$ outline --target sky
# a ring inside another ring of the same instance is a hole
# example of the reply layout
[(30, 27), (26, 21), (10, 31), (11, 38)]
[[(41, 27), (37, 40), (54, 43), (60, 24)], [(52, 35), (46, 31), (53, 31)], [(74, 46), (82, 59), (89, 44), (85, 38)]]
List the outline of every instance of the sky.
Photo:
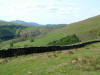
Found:
[(15, 20), (21, 20), (29, 22), (36, 22), (40, 24), (67, 24), (83, 20), (88, 18), (91, 17), (98, 15), (100, 15), (100, 0), (0, 0), (0, 20), (4, 20), (8, 21)]

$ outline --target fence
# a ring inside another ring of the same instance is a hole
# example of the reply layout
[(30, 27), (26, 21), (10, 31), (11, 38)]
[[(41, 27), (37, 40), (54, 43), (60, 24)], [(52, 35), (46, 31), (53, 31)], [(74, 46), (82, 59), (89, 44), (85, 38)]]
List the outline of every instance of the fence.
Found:
[(54, 51), (67, 50), (78, 48), (84, 47), (84, 46), (95, 43), (100, 42), (100, 41), (91, 41), (87, 42), (78, 44), (69, 45), (65, 46), (47, 46), (33, 47), (19, 48), (15, 48), (9, 49), (11, 48), (7, 49), (0, 50), (0, 58), (3, 58), (16, 56), (25, 55), (34, 53), (38, 53), (49, 52)]

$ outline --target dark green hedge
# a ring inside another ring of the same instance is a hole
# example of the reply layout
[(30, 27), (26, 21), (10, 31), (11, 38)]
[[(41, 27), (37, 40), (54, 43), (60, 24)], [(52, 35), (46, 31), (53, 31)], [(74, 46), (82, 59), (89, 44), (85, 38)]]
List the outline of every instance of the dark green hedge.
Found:
[(48, 44), (51, 45), (68, 45), (73, 44), (81, 41), (79, 39), (75, 34), (73, 35), (67, 36), (59, 40), (56, 40)]

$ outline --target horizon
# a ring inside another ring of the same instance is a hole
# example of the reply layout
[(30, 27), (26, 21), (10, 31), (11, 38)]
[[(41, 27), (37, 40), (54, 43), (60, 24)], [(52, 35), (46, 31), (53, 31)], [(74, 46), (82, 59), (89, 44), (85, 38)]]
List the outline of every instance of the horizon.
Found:
[[(61, 0), (63, 1), (57, 0), (43, 0), (45, 1), (37, 0), (33, 0), (35, 1), (31, 0), (30, 1), (28, 0), (9, 0), (11, 1), (5, 0), (0, 0), (0, 8), (2, 11), (0, 13), (0, 20), (10, 21), (15, 20), (19, 20), (27, 22), (33, 22), (41, 24), (68, 24), (76, 22), (87, 19), (88, 18), (95, 16), (100, 15), (100, 10), (99, 12), (100, 7), (99, 3), (100, 1), (97, 0), (93, 1), (89, 0), (85, 1), (75, 0), (77, 1), (69, 0)], [(85, 11), (87, 12), (84, 12)]]
[[(40, 25), (47, 25), (51, 23), (44, 24), (42, 24), (35, 22), (30, 21), (18, 20), (12, 20), (6, 21), (8, 20), (1, 20), (0, 18), (0, 21), (10, 22), (15, 21), (21, 21), (29, 23), (36, 23)], [(94, 16), (93, 16), (86, 18), (82, 20), (76, 21), (68, 24), (68, 23), (65, 25), (69, 25), (73, 23), (83, 21), (88, 19), (91, 18), (98, 16), (100, 15), (96, 15)], [(55, 23), (54, 25), (57, 25), (62, 23)], [(52, 22), (51, 25), (53, 25), (53, 24)], [(64, 24), (63, 22), (62, 24)]]

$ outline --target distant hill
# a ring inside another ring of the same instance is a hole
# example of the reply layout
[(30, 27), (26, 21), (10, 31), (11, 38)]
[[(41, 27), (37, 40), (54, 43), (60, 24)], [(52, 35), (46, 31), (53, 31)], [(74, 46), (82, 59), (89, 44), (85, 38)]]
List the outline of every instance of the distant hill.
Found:
[(0, 42), (3, 41), (12, 39), (19, 36), (19, 32), (22, 32), (20, 31), (26, 28), (26, 26), (18, 24), (15, 23), (15, 24), (11, 22), (9, 22), (1, 21), (0, 24)]
[(33, 22), (27, 22), (20, 20), (13, 20), (15, 21), (10, 21), (14, 23), (27, 25), (36, 26), (40, 25), (40, 24)]
[(10, 21), (0, 20), (0, 22), (12, 23), (17, 24), (23, 25), (34, 26), (54, 26), (58, 25), (61, 26), (59, 25), (64, 26), (68, 24), (39, 24), (35, 22), (28, 22), (20, 20), (16, 20)]
[[(60, 25), (56, 25), (52, 26), (54, 25), (46, 26), (38, 26), (40, 27), (35, 26), (26, 28), (22, 33), (23, 35), (23, 33), (27, 34), (23, 36), (27, 37), (28, 34), (28, 37), (31, 33), (32, 34), (31, 39), (34, 39), (34, 42), (30, 42), (30, 39), (29, 38), (25, 40), (20, 42), (14, 43), (14, 47), (31, 46), (43, 46), (47, 45), (52, 42), (54, 42), (61, 39), (67, 37), (65, 36), (76, 35), (79, 39), (79, 40), (83, 42), (85, 41), (92, 40), (100, 38), (100, 15), (94, 17), (92, 17), (82, 21), (77, 22), (67, 25), (67, 24), (63, 26), (62, 25), (58, 26)], [(36, 35), (35, 37), (33, 36)], [(36, 33), (37, 32), (39, 33)]]
[(44, 26), (45, 25), (41, 26), (43, 25), (38, 26), (40, 25), (36, 26), (32, 26), (24, 24), (20, 24), (12, 22), (7, 22), (1, 21), (0, 24), (0, 43), (3, 42), (1, 43), (8, 41), (10, 41), (8, 43), (0, 44), (0, 48), (3, 48), (1, 47), (5, 48), (10, 47), (10, 44), (13, 40), (14, 44), (19, 42), (23, 42), (29, 40), (35, 41), (33, 40), (36, 38), (38, 37), (36, 36), (43, 36), (50, 32), (55, 31), (65, 26), (61, 25), (58, 25)]
[(68, 24), (46, 24), (46, 26), (58, 25), (61, 26), (59, 25), (64, 26)]
[(6, 21), (0, 20), (0, 26), (6, 26), (17, 25), (26, 26), (24, 25), (15, 23)]
[(94, 17), (92, 17), (85, 20), (74, 23), (71, 24), (58, 29), (58, 30), (47, 33), (49, 34), (38, 36), (40, 37), (37, 37), (33, 43), (29, 43), (29, 41), (26, 41), (15, 44), (18, 46), (20, 46), (21, 43), (22, 46), (27, 45), (40, 46), (44, 46), (49, 44), (47, 43), (53, 42), (53, 41), (61, 39), (67, 36), (75, 34), (82, 42), (85, 41), (96, 39), (98, 39), (100, 36), (100, 15)]
[(4, 20), (0, 20), (0, 22), (6, 22)]

